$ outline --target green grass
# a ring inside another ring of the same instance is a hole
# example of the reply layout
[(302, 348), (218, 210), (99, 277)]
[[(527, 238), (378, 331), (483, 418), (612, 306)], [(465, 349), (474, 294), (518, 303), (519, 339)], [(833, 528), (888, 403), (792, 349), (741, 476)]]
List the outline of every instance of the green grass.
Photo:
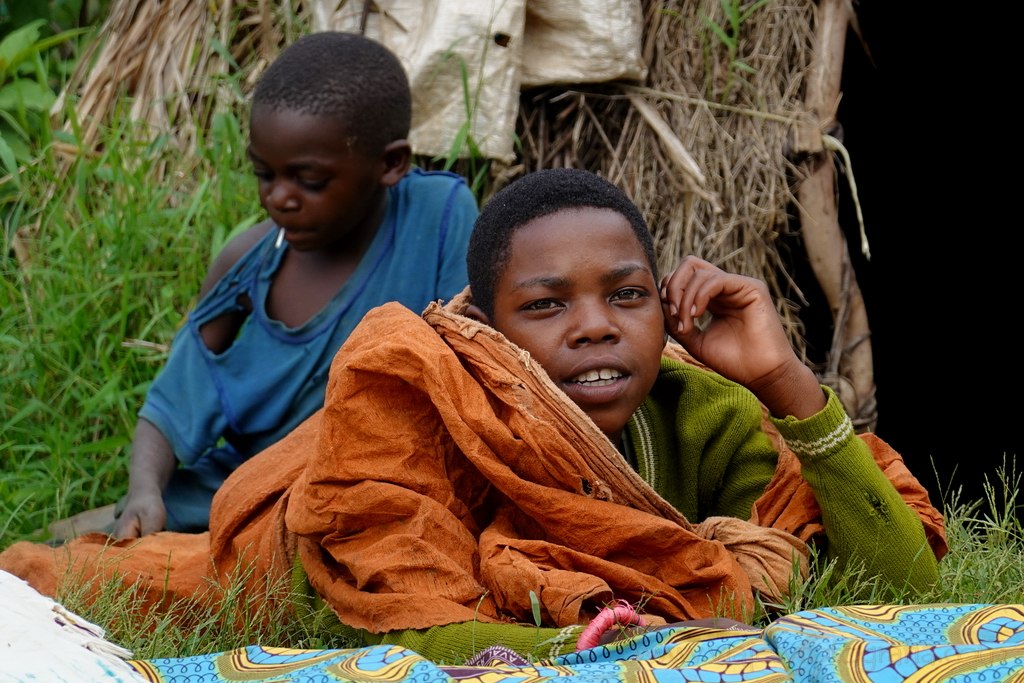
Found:
[[(240, 119), (225, 114), (212, 126), (193, 155), (184, 155), (159, 136), (151, 140), (125, 123), (109, 131), (100, 152), (68, 162), (46, 153), (21, 173), (21, 192), (0, 193), (8, 199), (0, 208), (5, 248), (0, 266), (0, 448), (0, 544), (6, 545), (65, 515), (114, 501), (127, 490), (128, 450), (138, 408), (153, 377), (166, 358), (166, 348), (193, 302), (212, 256), (233, 232), (254, 222), (261, 214), (245, 151), (245, 139)], [(20, 264), (10, 249), (18, 232), (26, 239), (30, 262)]]
[(166, 609), (144, 609), (143, 597), (137, 589), (119, 581), (112, 581), (99, 585), (91, 595), (71, 578), (55, 598), (68, 609), (104, 628), (107, 639), (129, 649), (136, 659), (179, 657), (219, 652), (254, 644), (266, 646), (316, 649), (354, 646), (326, 628), (316, 629), (316, 620), (301, 621), (294, 617), (286, 599), (291, 589), (287, 577), (269, 581), (253, 593), (242, 589), (246, 577), (241, 569), (228, 586), (206, 585), (197, 600), (183, 600)]

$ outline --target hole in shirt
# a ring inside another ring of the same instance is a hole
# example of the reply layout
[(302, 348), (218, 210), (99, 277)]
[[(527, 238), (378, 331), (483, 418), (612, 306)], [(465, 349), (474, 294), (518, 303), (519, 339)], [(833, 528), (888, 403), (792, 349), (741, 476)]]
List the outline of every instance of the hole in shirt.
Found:
[(200, 326), (200, 335), (208, 349), (215, 354), (222, 354), (232, 346), (247, 318), (252, 314), (252, 302), (247, 294), (243, 293), (236, 298), (236, 308), (227, 311)]

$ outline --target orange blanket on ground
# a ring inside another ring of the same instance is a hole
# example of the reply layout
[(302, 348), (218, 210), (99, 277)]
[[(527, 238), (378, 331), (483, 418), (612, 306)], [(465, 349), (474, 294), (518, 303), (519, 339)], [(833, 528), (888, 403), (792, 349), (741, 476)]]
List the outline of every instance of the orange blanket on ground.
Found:
[[(719, 517), (692, 525), (640, 479), (592, 422), (564, 396), (526, 354), (491, 329), (433, 304), (421, 317), (394, 303), (372, 310), (335, 357), (324, 407), (281, 441), (247, 462), (226, 481), (214, 500), (210, 534), (189, 535), (166, 532), (112, 547), (93, 534), (59, 549), (19, 542), (0, 554), (0, 565), (50, 596), (69, 566), (103, 577), (119, 576), (143, 586), (152, 602), (205, 595), (209, 582), (229, 579), (239, 567), (250, 568), (253, 585), (288, 574), (298, 559), (314, 588), (346, 624), (378, 632), (475, 620), (532, 620), (531, 591), (539, 601), (546, 625), (578, 624), (615, 597), (643, 603), (645, 612), (673, 620), (711, 616), (722, 608), (742, 618), (757, 589), (774, 595), (785, 589), (794, 556), (803, 557), (806, 543), (821, 531), (818, 507), (795, 459), (766, 421), (781, 453), (777, 474), (755, 506), (751, 523)], [(940, 558), (945, 552), (944, 527), (926, 492), (885, 442), (865, 435), (877, 462), (923, 521), (930, 544)]]

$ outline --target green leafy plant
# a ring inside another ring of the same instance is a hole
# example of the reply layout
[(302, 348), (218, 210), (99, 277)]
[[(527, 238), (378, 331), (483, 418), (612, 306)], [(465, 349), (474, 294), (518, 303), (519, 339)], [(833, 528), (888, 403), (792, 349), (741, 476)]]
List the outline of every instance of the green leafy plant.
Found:
[[(701, 18), (717, 40), (727, 49), (729, 68), (725, 85), (720, 101), (724, 103), (729, 98), (737, 71), (755, 73), (755, 69), (738, 58), (742, 25), (758, 10), (770, 0), (757, 0), (744, 10), (742, 6), (742, 0), (720, 0), (720, 4), (725, 14), (726, 22), (723, 26), (704, 14)], [(707, 61), (712, 64), (712, 59)]]
[(538, 634), (542, 625), (542, 618), (540, 601), (535, 591), (531, 589), (529, 593), (533, 620)]
[(41, 33), (46, 20), (37, 19), (7, 34), (0, 42), (0, 168), (13, 175), (16, 186), (18, 166), (31, 158), (36, 145), (48, 143), (50, 138), (48, 114), (57, 97), (55, 85), (51, 83), (51, 69), (46, 65), (52, 49), (86, 32), (88, 28), (70, 29), (45, 38)]
[(490, 168), (490, 160), (482, 152), (473, 134), (475, 115), (477, 109), (480, 85), (480, 80), (475, 90), (471, 85), (469, 73), (465, 60), (451, 48), (444, 55), (443, 61), (455, 61), (459, 70), (465, 113), (465, 117), (445, 154), (436, 156), (430, 159), (430, 167), (439, 164), (443, 170), (456, 172), (467, 178), (471, 190), (480, 202), (486, 194)]
[(484, 156), (472, 134), (473, 124), (478, 103), (479, 93), (479, 84), (475, 92), (471, 90), (468, 71), (464, 60), (458, 59), (466, 118), (453, 139), (445, 164), (445, 170), (451, 170), (454, 165), (454, 161), (468, 153), (470, 187), (479, 197), (489, 169), (489, 160)]
[[(490, 194), (491, 176), (491, 160), (482, 151), (473, 133), (477, 116), (482, 88), (486, 80), (485, 66), (494, 33), (489, 23), (476, 64), (476, 70), (471, 80), (469, 67), (463, 57), (455, 50), (455, 44), (444, 53), (441, 63), (456, 62), (459, 73), (465, 117), (445, 154), (437, 156), (430, 160), (432, 164), (443, 163), (443, 170), (456, 172), (468, 179), (470, 187), (481, 205)], [(518, 139), (514, 144), (518, 145)]]

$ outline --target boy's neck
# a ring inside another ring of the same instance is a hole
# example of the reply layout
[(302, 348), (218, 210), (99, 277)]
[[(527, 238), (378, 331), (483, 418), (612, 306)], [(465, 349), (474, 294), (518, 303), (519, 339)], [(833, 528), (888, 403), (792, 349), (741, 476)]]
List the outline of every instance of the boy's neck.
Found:
[(623, 456), (634, 471), (638, 469), (638, 463), (631, 439), (628, 430), (624, 429), (620, 437), (617, 441), (613, 441), (617, 449)]

